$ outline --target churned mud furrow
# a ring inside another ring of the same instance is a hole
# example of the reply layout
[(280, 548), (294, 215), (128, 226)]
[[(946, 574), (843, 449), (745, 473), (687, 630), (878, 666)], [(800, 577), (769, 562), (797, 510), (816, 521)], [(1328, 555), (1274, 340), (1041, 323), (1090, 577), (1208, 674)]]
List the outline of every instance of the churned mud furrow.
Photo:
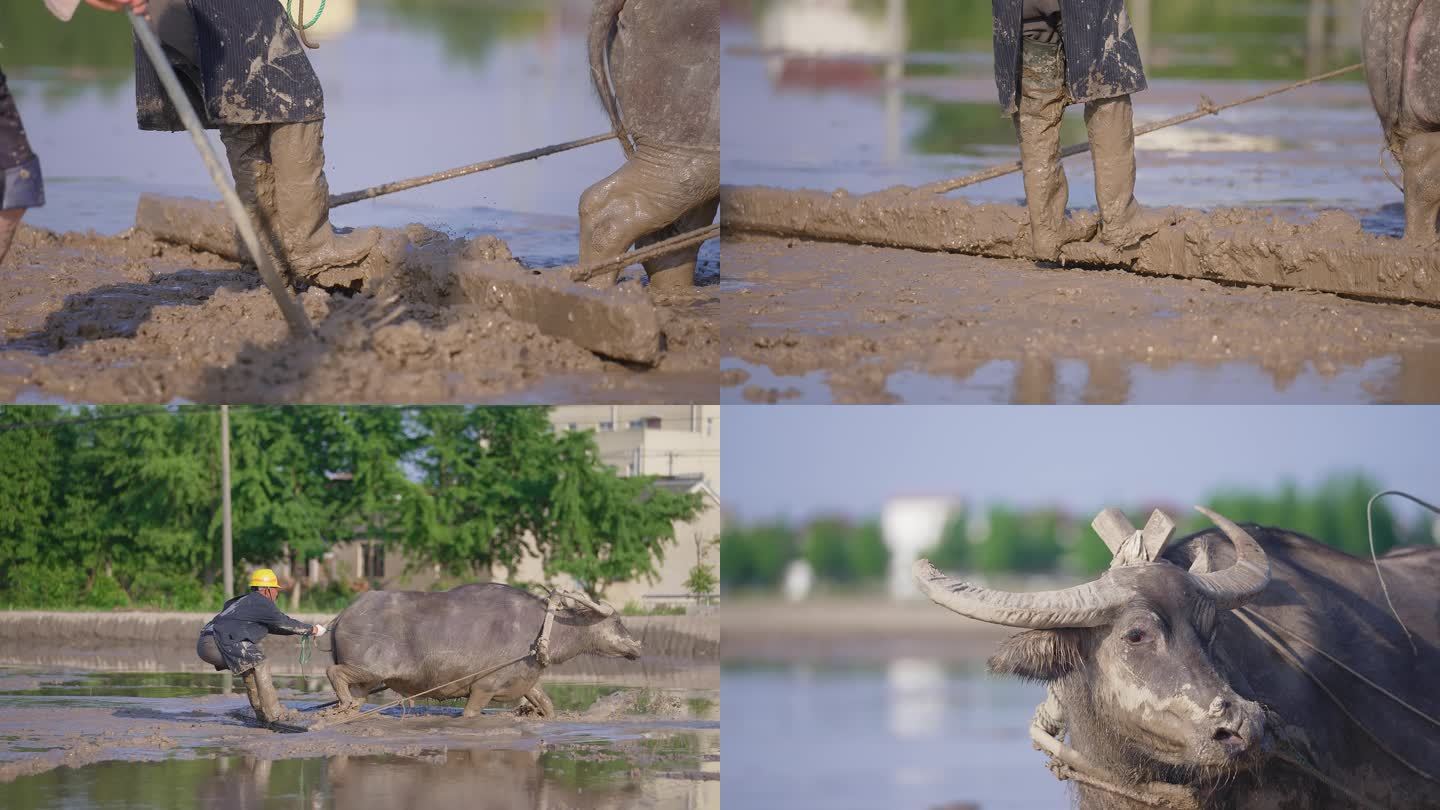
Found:
[[(1304, 224), (1287, 221), (1268, 210), (1226, 209), (1211, 212), (1177, 209), (1172, 223), (1131, 250), (1117, 251), (1096, 242), (1070, 243), (1061, 250), (1063, 263), (1121, 268), (1148, 275), (1179, 276), (1440, 305), (1440, 247), (1420, 246), (1364, 233), (1359, 222), (1347, 214), (1331, 210)], [(916, 189), (900, 188), (866, 195), (750, 186), (724, 188), (722, 198), (726, 227), (731, 233), (750, 232), (883, 246), (945, 251), (997, 258), (1025, 258), (1031, 256), (1027, 213), (1022, 206), (994, 204), (978, 205)], [(1086, 226), (1094, 224), (1093, 212), (1078, 212), (1074, 218)]]
[[(1257, 393), (1282, 395), (1299, 379), (1359, 375), (1363, 398), (1378, 401), (1435, 401), (1440, 395), (1440, 309), (1421, 305), (1360, 301), (1329, 294), (1222, 284), (1207, 280), (1148, 277), (1117, 269), (1043, 268), (1032, 261), (752, 235), (726, 237), (723, 245), (727, 291), (719, 311), (724, 356), (723, 398), (765, 402), (810, 397), (799, 378), (828, 387), (830, 400), (846, 402), (920, 401), (930, 393), (898, 394), (896, 381), (903, 374), (931, 375), (960, 385), (996, 362), (1012, 366), (1011, 379), (994, 391), (980, 393), (985, 401), (1118, 403), (1141, 398), (1142, 377), (1184, 367), (1202, 370), (1243, 364), (1267, 378)], [(1226, 392), (1231, 398), (1257, 396), (1256, 381), (1249, 380)], [(1067, 363), (1083, 367), (1076, 380), (1062, 380)], [(779, 375), (778, 383), (758, 371)]]
[(37, 398), (71, 401), (460, 401), (649, 401), (662, 394), (672, 401), (713, 401), (717, 391), (714, 287), (651, 296), (631, 283), (607, 292), (552, 282), (525, 269), (498, 238), (461, 240), (416, 226), (385, 232), (377, 259), (342, 284), (360, 293), (310, 288), (298, 296), (322, 338), (307, 347), (292, 341), (275, 303), (254, 272), (206, 251), (162, 242), (138, 230), (112, 237), (22, 228), (0, 280), (0, 399)]

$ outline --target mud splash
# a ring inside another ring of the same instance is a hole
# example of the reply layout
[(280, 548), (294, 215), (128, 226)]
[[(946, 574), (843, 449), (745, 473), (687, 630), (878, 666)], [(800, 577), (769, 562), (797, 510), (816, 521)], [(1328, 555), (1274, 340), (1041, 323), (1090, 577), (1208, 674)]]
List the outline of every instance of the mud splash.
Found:
[[(1349, 382), (1349, 399), (1386, 402), (1440, 402), (1440, 310), (1416, 305), (1371, 303), (1329, 295), (1218, 284), (1207, 280), (1150, 278), (1115, 269), (1043, 269), (1031, 261), (755, 236), (729, 237), (724, 242), (727, 282), (736, 291), (723, 297), (719, 314), (725, 358), (722, 401), (808, 401), (807, 387), (825, 385), (836, 402), (950, 401), (957, 398), (943, 386), (896, 385), (905, 374), (946, 381), (987, 379), (998, 362), (1015, 368), (1013, 384), (1000, 401), (1035, 402), (1185, 401), (1223, 398), (1235, 402), (1313, 399), (1314, 386), (1296, 386), (1300, 379), (1339, 380), (1359, 368), (1374, 372)], [(1255, 369), (1256, 375), (1219, 374), (1218, 393), (1195, 390), (1206, 369), (1239, 365)], [(1188, 369), (1188, 381), (1157, 392), (1143, 379)], [(764, 367), (779, 377), (761, 379), (752, 367)], [(969, 231), (955, 228), (957, 241)], [(1068, 368), (1081, 366), (1078, 380)]]
[[(1122, 268), (1147, 275), (1178, 276), (1273, 287), (1303, 289), (1411, 302), (1440, 304), (1440, 247), (1422, 247), (1364, 233), (1359, 221), (1343, 212), (1324, 212), (1308, 223), (1289, 222), (1268, 210), (1226, 209), (1207, 213), (1195, 210), (1175, 210), (1170, 224), (1132, 250), (1118, 251), (1097, 242), (1073, 242), (1062, 247), (1061, 263)], [(729, 233), (748, 232), (1004, 258), (1031, 258), (1028, 215), (1021, 206), (993, 204), (980, 205), (903, 187), (866, 195), (734, 186), (722, 188), (722, 213)], [(1083, 230), (1094, 230), (1094, 212), (1077, 212), (1072, 220)]]
[[(22, 228), (0, 281), (0, 398), (7, 400), (304, 402), (309, 401), (466, 402), (491, 401), (714, 401), (717, 395), (713, 288), (655, 295), (653, 308), (641, 290), (631, 291), (632, 303), (582, 301), (553, 323), (538, 316), (554, 302), (555, 291), (531, 278), (498, 239), (456, 240), (417, 225), (384, 234), (381, 255), (400, 260), (372, 268), (371, 284), (360, 294), (309, 289), (299, 298), (322, 337), (308, 346), (291, 341), (276, 306), (255, 275), (211, 253), (167, 244), (136, 230), (112, 237)], [(652, 352), (654, 367), (617, 362), (612, 356), (643, 357)]]

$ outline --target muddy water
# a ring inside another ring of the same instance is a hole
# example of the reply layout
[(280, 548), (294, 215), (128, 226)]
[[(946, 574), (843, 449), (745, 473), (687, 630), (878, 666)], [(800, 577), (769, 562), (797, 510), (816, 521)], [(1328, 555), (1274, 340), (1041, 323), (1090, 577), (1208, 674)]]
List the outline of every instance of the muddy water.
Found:
[[(459, 704), (429, 704), (304, 734), (279, 734), (252, 726), (244, 697), (220, 676), (0, 669), (0, 807), (88, 806), (165, 808), (203, 805), (241, 807), (272, 803), (371, 808), (406, 806), (719, 808), (719, 694), (712, 690), (625, 687), (611, 684), (546, 683), (558, 713), (553, 721), (517, 718), (499, 706), (474, 719), (461, 719)], [(330, 697), (322, 679), (281, 676), (276, 684), (285, 705), (302, 710)]]
[[(1432, 381), (1440, 362), (1440, 314), (1297, 292), (1247, 291), (1201, 282), (1152, 277), (1129, 283), (1107, 272), (1039, 268), (1033, 263), (748, 238), (727, 242), (722, 307), (722, 401), (739, 402), (1286, 402), (1431, 402), (1440, 396)], [(733, 19), (725, 35), (723, 156), (725, 183), (866, 192), (957, 176), (1017, 158), (1012, 126), (998, 114), (989, 58), (988, 6), (975, 3), (973, 25), (929, 0), (885, 3), (773, 3)], [(1373, 234), (1393, 236), (1401, 231), (1400, 195), (1380, 168), (1380, 130), (1362, 81), (1335, 81), (1139, 138), (1137, 197), (1145, 204), (1200, 208), (1274, 208), (1301, 219), (1334, 207), (1353, 215)], [(1144, 2), (1134, 7), (1152, 87), (1136, 97), (1136, 124), (1187, 112), (1204, 96), (1227, 101), (1358, 59), (1357, 5), (1340, 3), (1317, 22), (1307, 18), (1314, 4), (1284, 1), (1258, 9), (1235, 3), (1204, 19)], [(979, 202), (1023, 202), (1020, 178), (1018, 173), (952, 194)], [(1067, 160), (1071, 207), (1094, 206), (1093, 177), (1088, 157)], [(1085, 141), (1079, 109), (1072, 109), (1062, 131), (1064, 144)], [(1137, 17), (1149, 13), (1149, 33)]]
[(885, 664), (832, 664), (819, 661), (776, 663), (754, 662), (724, 668), (723, 700), (728, 704), (726, 808), (745, 810), (778, 807), (824, 807), (839, 810), (884, 807), (898, 810), (1040, 808), (1066, 807), (1065, 788), (1045, 771), (1042, 757), (1030, 747), (1026, 731), (1035, 706), (1043, 699), (1043, 687), (986, 677), (978, 662), (956, 666), (922, 658), (901, 658)]
[[(135, 129), (129, 38), (122, 19), (91, 15), (63, 27), (35, 9), (8, 18), (3, 63), (46, 173), (48, 205), (27, 213), (26, 223), (67, 237), (24, 231), (0, 279), (0, 399), (25, 401), (314, 400), (554, 402), (573, 401), (715, 401), (712, 287), (659, 301), (667, 355), (654, 370), (616, 363), (505, 317), (405, 315), (379, 328), (373, 322), (387, 313), (370, 312), (360, 351), (299, 352), (288, 342), (277, 310), (253, 275), (199, 253), (73, 234), (76, 230), (114, 236), (131, 226), (140, 193), (217, 197), (185, 134), (142, 133)], [(347, 27), (309, 54), (326, 90), (326, 164), (332, 192), (337, 193), (603, 132), (609, 124), (591, 90), (583, 40), (591, 4), (583, 0), (547, 0), (494, 4), (341, 0), (329, 14), (341, 20), (347, 7), (355, 12)], [(336, 225), (400, 227), (415, 222), (458, 237), (498, 236), (526, 266), (544, 267), (577, 261), (578, 194), (624, 162), (618, 144), (608, 143), (336, 209)], [(313, 293), (305, 306), (321, 322), (340, 308), (365, 306)], [(718, 244), (702, 250), (701, 282), (718, 279)]]

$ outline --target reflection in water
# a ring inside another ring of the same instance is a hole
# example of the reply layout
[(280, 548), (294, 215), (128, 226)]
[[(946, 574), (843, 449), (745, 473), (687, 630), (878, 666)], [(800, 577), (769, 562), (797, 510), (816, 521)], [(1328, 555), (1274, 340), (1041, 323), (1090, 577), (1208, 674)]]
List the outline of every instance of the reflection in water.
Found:
[(975, 805), (990, 810), (1066, 806), (1065, 787), (1046, 773), (1042, 757), (1031, 749), (1026, 731), (1032, 711), (1043, 695), (1043, 687), (985, 675), (979, 664), (958, 667), (914, 659), (903, 662), (837, 667), (816, 663), (726, 667), (723, 674), (723, 699), (727, 706), (725, 810), (765, 810), (788, 807), (922, 809)]
[(627, 748), (606, 744), (556, 750), (423, 750), (412, 756), (347, 756), (278, 760), (239, 756), (153, 762), (108, 762), (77, 769), (62, 768), (0, 785), (0, 805), (13, 810), (33, 810), (62, 806), (165, 810), (202, 806), (224, 810), (247, 810), (261, 806), (371, 808), (465, 807), (480, 810), (667, 808), (719, 810), (719, 781), (700, 777), (706, 752), (718, 750), (717, 735), (677, 734), (656, 745)]
[(890, 692), (890, 733), (901, 740), (935, 735), (940, 732), (945, 699), (945, 674), (942, 666), (936, 661), (923, 659), (901, 658), (887, 664), (886, 677)]
[[(883, 393), (907, 403), (990, 404), (1085, 404), (1210, 402), (1215, 403), (1288, 403), (1362, 404), (1382, 402), (1431, 402), (1440, 397), (1440, 376), (1429, 353), (1418, 351), (1366, 360), (1352, 365), (1319, 367), (1308, 361), (1272, 366), (1241, 362), (1206, 364), (1187, 362), (1151, 365), (1109, 356), (1085, 360), (1027, 356), (1019, 361), (992, 359), (964, 372), (936, 373), (906, 370), (889, 374)], [(722, 362), (722, 370), (742, 370), (749, 375), (743, 385), (721, 388), (721, 403), (746, 401), (745, 390), (794, 390), (790, 404), (824, 404), (834, 402), (836, 391), (824, 370), (797, 376), (778, 375), (769, 369), (728, 356)], [(860, 401), (872, 401), (875, 392), (868, 392)]]

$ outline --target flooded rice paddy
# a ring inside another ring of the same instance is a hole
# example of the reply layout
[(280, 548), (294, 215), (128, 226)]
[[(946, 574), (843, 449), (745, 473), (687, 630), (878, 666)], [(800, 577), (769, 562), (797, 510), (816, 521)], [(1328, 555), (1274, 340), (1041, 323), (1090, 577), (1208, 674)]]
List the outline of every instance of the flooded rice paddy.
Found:
[[(0, 668), (0, 807), (32, 809), (66, 806), (145, 808), (288, 806), (382, 808), (402, 806), (471, 806), (489, 808), (718, 808), (720, 783), (719, 694), (714, 690), (658, 686), (638, 688), (614, 684), (546, 682), (558, 714), (552, 721), (514, 716), (508, 707), (491, 707), (480, 718), (463, 719), (459, 702), (428, 702), (307, 733), (280, 734), (254, 726), (243, 692), (228, 674), (132, 673)], [(303, 711), (332, 697), (324, 677), (289, 675), (275, 679), (283, 703)], [(382, 692), (371, 699), (372, 704), (394, 697)]]
[(996, 810), (1064, 807), (1067, 789), (1045, 770), (1043, 757), (1032, 749), (1026, 732), (1035, 707), (1044, 698), (1044, 687), (986, 676), (979, 662), (959, 663), (922, 658), (898, 658), (887, 663), (808, 661), (727, 663), (723, 671), (723, 699), (730, 708), (726, 744), (731, 779), (726, 783), (725, 808), (744, 810), (781, 807), (820, 807), (843, 810), (884, 807), (896, 810)]

